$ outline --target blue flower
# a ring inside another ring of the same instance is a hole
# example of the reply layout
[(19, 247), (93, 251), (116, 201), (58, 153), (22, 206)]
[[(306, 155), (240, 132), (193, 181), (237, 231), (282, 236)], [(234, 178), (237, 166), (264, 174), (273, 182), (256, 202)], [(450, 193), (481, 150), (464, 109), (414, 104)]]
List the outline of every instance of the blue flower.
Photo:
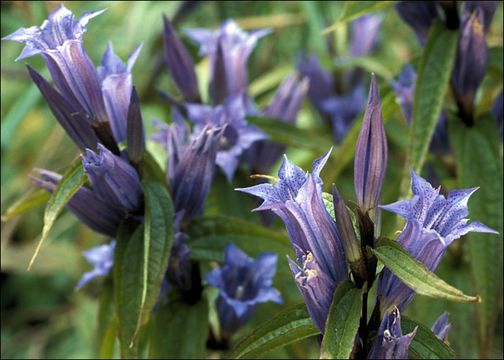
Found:
[[(84, 185), (83, 185), (70, 200), (67, 205), (70, 210), (76, 217), (90, 228), (97, 232), (110, 236), (115, 236), (119, 226), (124, 218), (124, 211), (103, 200), (96, 192)], [(42, 169), (34, 169), (38, 173), (38, 177), (31, 177), (35, 184), (42, 187), (53, 193), (62, 176), (54, 172)]]
[(298, 167), (290, 163), (286, 157), (283, 162), (278, 173), (279, 179), (275, 184), (261, 184), (237, 190), (262, 198), (264, 202), (254, 211), (266, 210), (270, 209), (283, 220), (296, 253), (299, 265), (289, 260), (292, 272), (298, 287), (303, 295), (311, 316), (315, 324), (323, 331), (333, 293), (337, 285), (349, 276), (343, 249), (336, 225), (324, 206), (322, 198), (322, 181), (319, 175), (329, 156), (330, 151), (313, 163), (313, 173), (306, 173)]
[[(471, 231), (491, 233), (496, 233), (494, 230), (478, 222), (469, 223), (467, 218), (468, 212), (467, 204), (470, 197), (478, 188), (450, 191), (447, 197), (439, 194), (439, 188), (435, 189), (425, 180), (411, 170), (413, 199), (409, 200), (402, 200), (392, 204), (380, 206), (382, 209), (396, 213), (406, 218), (407, 224), (396, 241), (418, 261), (431, 271), (435, 271), (439, 264), (448, 246), (455, 240)], [(416, 293), (385, 268), (380, 276), (377, 293), (383, 310), (395, 305), (403, 311), (413, 298)]]
[(192, 29), (185, 31), (189, 38), (200, 44), (200, 55), (205, 56), (209, 56), (211, 64), (210, 81), (211, 96), (215, 104), (220, 104), (230, 95), (246, 92), (248, 80), (247, 71), (247, 64), (248, 58), (260, 38), (270, 33), (269, 29), (258, 30), (250, 33), (244, 32), (233, 20), (227, 20), (221, 25), (219, 29), (214, 31), (203, 29)]
[(257, 304), (270, 301), (281, 303), (282, 299), (278, 290), (272, 287), (272, 281), (276, 271), (277, 258), (276, 254), (265, 252), (259, 255), (255, 260), (249, 257), (242, 251), (229, 242), (225, 247), (224, 265), (211, 271), (205, 278), (209, 284), (219, 289), (219, 294), (216, 304), (223, 337), (228, 338), (248, 322), (256, 309)]
[(446, 341), (447, 339), (448, 334), (451, 329), (451, 325), (448, 320), (448, 314), (449, 313), (445, 312), (444, 313), (440, 315), (431, 328), (432, 332), (442, 341)]
[(438, 16), (435, 2), (427, 1), (400, 1), (395, 7), (399, 15), (408, 25), (412, 27), (420, 44), (423, 46), (427, 38), (428, 32), (432, 23)]
[(86, 155), (81, 155), (83, 166), (95, 192), (102, 200), (119, 209), (123, 209), (125, 214), (137, 211), (141, 204), (142, 190), (139, 176), (135, 169), (127, 162), (120, 157), (114, 154), (102, 145), (98, 143), (98, 154), (87, 148)]
[(102, 58), (101, 63), (97, 70), (100, 77), (105, 105), (114, 138), (117, 143), (127, 140), (127, 122), (131, 96), (133, 88), (131, 72), (143, 45), (139, 45), (129, 56), (126, 64), (115, 54), (111, 43), (110, 42)]
[(395, 308), (393, 310), (385, 314), (380, 325), (377, 338), (376, 338), (368, 355), (368, 359), (408, 359), (408, 350), (411, 343), (416, 334), (417, 328), (415, 328), (410, 334), (403, 335), (401, 327), (400, 314), (399, 309)]
[(352, 57), (358, 57), (368, 55), (373, 50), (376, 45), (379, 31), (382, 21), (382, 17), (372, 14), (368, 14), (358, 18), (351, 23), (351, 35), (349, 52)]
[(244, 95), (238, 95), (227, 98), (224, 104), (213, 107), (196, 104), (187, 104), (186, 107), (189, 119), (196, 125), (194, 130), (197, 134), (207, 125), (215, 127), (226, 127), (219, 141), (219, 147), (217, 152), (216, 163), (222, 170), (230, 182), (240, 162), (240, 159), (245, 150), (249, 149), (254, 142), (261, 140), (266, 139), (267, 135), (254, 126), (247, 123), (245, 117), (248, 112), (247, 108), (251, 104), (247, 104), (247, 100)]
[(90, 264), (94, 266), (93, 270), (84, 273), (78, 283), (76, 287), (77, 290), (81, 288), (91, 281), (97, 277), (102, 277), (108, 275), (113, 266), (113, 262), (115, 246), (116, 244), (115, 240), (113, 240), (108, 244), (106, 244), (89, 249), (82, 254)]
[(372, 74), (367, 106), (357, 142), (356, 146), (354, 164), (354, 177), (355, 191), (358, 203), (363, 213), (373, 209), (378, 205), (381, 195), (381, 190), (386, 171), (388, 151), (387, 142), (381, 111), (381, 105), (378, 88), (374, 74)]

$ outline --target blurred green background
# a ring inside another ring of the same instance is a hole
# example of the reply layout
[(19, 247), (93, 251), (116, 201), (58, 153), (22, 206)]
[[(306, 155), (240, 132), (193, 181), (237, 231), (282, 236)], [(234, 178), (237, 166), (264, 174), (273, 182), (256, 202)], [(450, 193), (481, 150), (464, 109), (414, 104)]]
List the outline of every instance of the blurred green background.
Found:
[[(21, 216), (2, 218), (1, 241), (1, 358), (71, 358), (94, 357), (96, 353), (96, 325), (100, 280), (77, 292), (73, 290), (77, 280), (90, 267), (80, 255), (83, 250), (101, 243), (104, 239), (78, 223), (72, 214), (64, 212), (52, 230), (49, 239), (31, 271), (25, 269), (41, 233), (44, 206), (39, 206)], [(411, 29), (401, 21), (391, 6), (379, 12), (384, 19), (377, 49), (370, 56), (348, 63), (334, 62), (327, 52), (325, 38), (319, 34), (337, 18), (345, 4), (336, 2), (208, 2), (199, 2), (191, 11), (178, 13), (175, 25), (178, 31), (194, 27), (216, 28), (224, 19), (234, 18), (243, 29), (270, 27), (274, 31), (259, 42), (249, 61), (250, 92), (261, 107), (266, 103), (281, 80), (295, 69), (296, 57), (305, 52), (317, 54), (326, 68), (342, 71), (357, 65), (378, 76), (389, 145), (390, 157), (383, 202), (388, 203), (397, 199), (408, 139), (408, 130), (391, 90), (390, 81), (407, 62), (414, 61), (422, 51)], [(34, 167), (61, 170), (79, 154), (57, 123), (27, 74), (25, 62), (47, 75), (43, 61), (37, 57), (14, 63), (22, 48), (21, 44), (2, 41), (1, 46), (1, 171), (1, 213), (5, 213), (10, 206), (33, 189), (28, 176)], [(156, 88), (171, 92), (174, 87), (162, 63), (162, 13), (174, 17), (183, 2), (131, 2), (89, 1), (64, 3), (77, 16), (86, 11), (108, 8), (106, 12), (91, 21), (84, 37), (85, 48), (94, 62), (98, 63), (109, 40), (122, 59), (141, 42), (145, 45), (133, 70), (134, 81), (142, 101), (142, 111), (148, 134), (151, 130), (151, 118), (169, 119), (169, 108), (158, 95)], [(409, 311), (412, 316), (430, 326), (443, 310), (449, 308), (454, 326), (449, 338), (459, 357), (477, 357), (477, 351), (473, 305), (453, 304), (417, 297)], [(490, 49), (490, 67), (479, 95), (479, 111), (489, 110), (497, 93), (502, 87), (502, 4), (498, 10), (487, 38)], [(14, 2), (1, 2), (1, 35), (5, 36), (18, 28), (41, 24), (60, 1)], [(255, 202), (235, 195), (219, 175), (207, 204), (207, 213), (223, 213), (258, 222), (257, 215), (249, 213)], [(449, 252), (437, 274), (452, 284), (471, 294), (471, 276), (464, 241), (459, 241)], [(330, 177), (330, 170), (321, 175), (327, 185), (335, 181), (346, 198), (353, 199), (353, 155), (344, 161), (337, 178)], [(430, 155), (429, 163), (445, 189), (455, 189), (454, 165), (452, 157), (436, 158)], [(307, 100), (298, 117), (299, 127), (327, 133), (327, 143), (331, 142), (330, 133)], [(279, 253), (279, 287), (292, 302), (301, 300), (288, 271), (284, 255)], [(289, 158), (306, 169), (320, 153), (290, 147), (287, 151)], [(205, 93), (208, 79), (208, 62), (197, 57), (197, 47), (184, 39), (196, 61), (201, 90)], [(318, 356), (310, 351), (316, 342), (306, 341), (280, 351), (276, 356)], [(495, 314), (497, 325), (490, 357), (502, 357), (502, 304)], [(345, 54), (347, 27), (341, 25), (334, 33), (337, 52)], [(256, 320), (243, 333), (281, 308), (277, 305), (261, 306)], [(395, 218), (387, 214), (384, 218), (384, 234), (394, 234)], [(163, 156), (153, 143), (147, 145), (162, 160)], [(235, 182), (246, 182), (245, 174), (240, 174)]]

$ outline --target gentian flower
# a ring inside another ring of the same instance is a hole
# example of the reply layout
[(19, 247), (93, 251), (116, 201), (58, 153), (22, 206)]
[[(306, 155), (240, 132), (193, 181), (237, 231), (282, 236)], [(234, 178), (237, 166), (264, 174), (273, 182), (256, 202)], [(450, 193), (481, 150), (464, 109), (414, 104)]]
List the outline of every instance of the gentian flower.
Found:
[(445, 312), (444, 313), (440, 315), (431, 328), (432, 332), (441, 340), (446, 342), (448, 334), (451, 329), (451, 325), (448, 321), (448, 314), (449, 313)]
[[(397, 97), (397, 101), (400, 106), (403, 116), (408, 125), (411, 124), (413, 113), (413, 104), (417, 75), (411, 64), (407, 64), (400, 73), (397, 80), (392, 80), (392, 86)], [(430, 148), (429, 148), (432, 153), (442, 155), (449, 152), (450, 148), (448, 133), (448, 122), (446, 112), (443, 110), (440, 115), (431, 140)]]
[(198, 103), (201, 101), (198, 88), (198, 84), (193, 62), (186, 48), (176, 34), (169, 20), (163, 16), (164, 28), (163, 36), (165, 63), (168, 70), (177, 87), (182, 94), (185, 101), (190, 102)]
[(235, 171), (240, 161), (241, 155), (255, 142), (261, 140), (266, 139), (267, 135), (253, 125), (248, 124), (245, 119), (247, 112), (247, 103), (244, 95), (241, 94), (227, 98), (224, 104), (213, 107), (195, 104), (187, 104), (186, 107), (189, 119), (196, 125), (194, 130), (198, 133), (207, 125), (215, 127), (225, 127), (224, 131), (219, 141), (219, 147), (217, 152), (216, 163), (224, 173), (229, 182), (232, 180)]
[(432, 23), (438, 16), (437, 14), (436, 3), (432, 1), (402, 1), (394, 5), (399, 15), (414, 31), (420, 44), (423, 46), (427, 38), (428, 32)]
[[(81, 221), (94, 231), (110, 236), (115, 236), (120, 224), (124, 218), (124, 212), (116, 207), (105, 201), (93, 190), (83, 185), (70, 200), (67, 205), (70, 211)], [(51, 192), (53, 192), (62, 177), (60, 174), (42, 169), (35, 169), (39, 177), (31, 177), (35, 184), (42, 187)]]
[[(247, 77), (247, 60), (260, 38), (270, 33), (270, 29), (263, 29), (248, 33), (244, 32), (233, 20), (228, 20), (223, 23), (219, 29), (214, 31), (203, 29), (191, 29), (186, 31), (186, 34), (193, 40), (199, 44), (200, 48), (199, 52), (201, 56), (209, 56), (211, 65), (210, 80), (211, 95), (215, 105), (219, 104), (229, 96), (235, 94), (246, 92), (248, 82)], [(215, 95), (216, 89), (218, 89), (219, 95), (218, 100)]]
[(94, 269), (83, 274), (76, 287), (77, 290), (81, 288), (91, 281), (97, 277), (102, 277), (108, 275), (113, 266), (113, 262), (115, 246), (116, 242), (113, 240), (108, 244), (106, 244), (89, 249), (82, 254), (90, 264), (93, 265)]
[(272, 287), (272, 281), (276, 271), (277, 256), (273, 253), (265, 252), (260, 254), (255, 260), (249, 257), (242, 251), (229, 242), (225, 247), (224, 265), (211, 271), (205, 278), (210, 285), (219, 288), (219, 295), (216, 301), (216, 305), (223, 338), (226, 339), (236, 332), (249, 321), (257, 308), (257, 304), (270, 301), (282, 304), (282, 299), (278, 290)]
[[(311, 85), (308, 91), (308, 96), (318, 112), (331, 123), (334, 138), (337, 143), (341, 143), (365, 104), (365, 89), (362, 83), (362, 72), (359, 68), (347, 73), (339, 78), (333, 78), (332, 74), (322, 68), (316, 57), (311, 56), (301, 60), (298, 65), (300, 73), (308, 78)], [(364, 15), (351, 23), (351, 35), (348, 56), (342, 57), (342, 60), (365, 56), (374, 49), (377, 42), (377, 36), (382, 20), (377, 15)]]
[(385, 175), (387, 164), (387, 144), (381, 111), (381, 105), (378, 88), (374, 74), (372, 74), (367, 106), (356, 146), (354, 165), (354, 177), (355, 191), (358, 203), (363, 213), (373, 209), (378, 205), (381, 194), (381, 189)]
[(46, 99), (57, 119), (82, 151), (86, 148), (96, 149), (97, 141), (91, 134), (91, 130), (95, 133), (101, 143), (114, 152), (118, 154), (119, 150), (113, 136), (106, 109), (101, 87), (100, 79), (96, 68), (83, 48), (82, 38), (89, 20), (105, 11), (103, 10), (84, 13), (79, 21), (68, 9), (62, 5), (53, 11), (40, 27), (21, 28), (2, 39), (26, 43), (18, 60), (39, 54), (46, 63), (57, 90), (53, 89), (41, 76), (31, 69), (30, 74)]
[[(294, 124), (298, 113), (305, 95), (309, 87), (307, 79), (298, 80), (296, 76), (289, 76), (279, 87), (270, 102), (264, 110), (263, 115), (274, 119), (278, 119), (287, 123)], [(254, 143), (248, 151), (248, 158), (253, 172), (263, 174), (268, 173), (284, 151), (285, 147), (267, 140), (262, 140)]]
[[(400, 245), (428, 269), (434, 272), (438, 266), (447, 248), (452, 242), (471, 231), (477, 232), (496, 233), (494, 230), (476, 221), (469, 223), (467, 218), (468, 212), (467, 204), (470, 197), (478, 188), (449, 191), (447, 198), (439, 193), (439, 188), (435, 189), (425, 180), (411, 170), (413, 199), (409, 200), (401, 200), (392, 204), (379, 206), (383, 209), (398, 214), (407, 219), (407, 224), (397, 240)], [(400, 310), (404, 310), (416, 294), (387, 269), (384, 269), (380, 277), (377, 293), (378, 297), (382, 296), (381, 303), (382, 308), (386, 309), (393, 305), (398, 306)]]
[(378, 335), (372, 346), (370, 353), (368, 355), (368, 359), (408, 359), (408, 349), (417, 331), (416, 327), (410, 334), (403, 335), (401, 327), (400, 314), (399, 309), (395, 308), (393, 310), (385, 314), (383, 318), (378, 331)]
[(496, 121), (502, 141), (503, 137), (504, 124), (503, 119), (503, 111), (504, 103), (503, 96), (503, 92), (502, 89), (500, 93), (498, 96), (495, 100), (494, 104), (492, 108), (492, 114), (494, 117)]
[(330, 151), (313, 163), (313, 173), (306, 173), (298, 167), (290, 163), (286, 157), (283, 162), (278, 173), (279, 180), (274, 184), (261, 184), (237, 190), (262, 198), (264, 202), (253, 211), (271, 210), (283, 220), (285, 224), (300, 266), (293, 261), (288, 260), (297, 285), (303, 296), (309, 312), (314, 323), (323, 331), (329, 308), (334, 291), (339, 283), (349, 277), (343, 248), (336, 225), (324, 205), (322, 198), (322, 181), (319, 175), (329, 156)]
[(115, 54), (111, 43), (110, 42), (102, 58), (101, 63), (97, 70), (101, 80), (102, 91), (106, 109), (114, 138), (117, 143), (127, 140), (127, 128), (128, 112), (130, 105), (131, 94), (133, 89), (131, 72), (143, 45), (139, 45), (129, 56), (126, 64)]
[(113, 206), (123, 210), (125, 214), (138, 210), (141, 204), (142, 190), (139, 176), (135, 169), (127, 162), (120, 157), (114, 154), (102, 145), (98, 143), (98, 154), (87, 148), (86, 155), (81, 155), (83, 165), (86, 173), (92, 185), (93, 189), (102, 200)]

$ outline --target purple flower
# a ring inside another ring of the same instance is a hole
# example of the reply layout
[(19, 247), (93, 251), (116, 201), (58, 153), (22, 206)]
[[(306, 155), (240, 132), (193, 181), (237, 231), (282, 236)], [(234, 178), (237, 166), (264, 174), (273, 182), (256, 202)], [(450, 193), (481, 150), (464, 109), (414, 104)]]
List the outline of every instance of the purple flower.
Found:
[(495, 119), (500, 132), (501, 140), (502, 142), (503, 136), (504, 125), (503, 118), (503, 110), (504, 102), (503, 97), (503, 93), (502, 89), (500, 93), (498, 96), (495, 100), (492, 110), (492, 115), (493, 115)]
[(216, 127), (225, 127), (224, 132), (220, 138), (216, 160), (216, 164), (221, 168), (230, 182), (245, 150), (249, 149), (254, 142), (261, 140), (266, 139), (267, 135), (254, 126), (247, 123), (245, 117), (248, 112), (247, 107), (249, 106), (246, 102), (245, 96), (241, 94), (227, 98), (224, 104), (213, 107), (203, 105), (191, 104), (187, 104), (186, 107), (189, 119), (196, 124), (195, 128), (195, 132), (200, 132), (204, 126), (209, 125)]
[(317, 57), (313, 55), (301, 58), (297, 66), (299, 71), (302, 76), (308, 78), (310, 85), (308, 89), (308, 96), (311, 101), (319, 112), (325, 113), (326, 111), (322, 105), (324, 101), (335, 95), (335, 88), (332, 75), (330, 72), (323, 69)]
[(351, 34), (349, 54), (353, 57), (357, 57), (364, 56), (370, 53), (376, 45), (378, 33), (383, 19), (377, 15), (369, 14), (360, 17), (351, 23)]
[(257, 304), (270, 301), (281, 303), (282, 299), (278, 290), (272, 287), (272, 281), (276, 271), (277, 255), (273, 253), (263, 252), (255, 260), (249, 257), (242, 251), (229, 242), (225, 247), (224, 265), (211, 271), (205, 278), (209, 284), (219, 289), (219, 294), (216, 304), (223, 337), (228, 338), (248, 322), (256, 310)]
[(432, 23), (438, 16), (435, 2), (429, 1), (402, 1), (395, 5), (397, 11), (399, 15), (414, 31), (420, 44), (423, 46), (427, 38), (428, 32)]
[(484, 33), (488, 33), (494, 15), (499, 3), (496, 1), (464, 1), (463, 6), (463, 13), (471, 13), (475, 12), (477, 8), (481, 9), (483, 16), (483, 23)]
[(84, 50), (82, 44), (82, 36), (86, 29), (87, 22), (92, 18), (102, 13), (105, 10), (84, 13), (79, 21), (69, 10), (62, 5), (53, 11), (40, 27), (21, 28), (2, 39), (11, 40), (25, 43), (25, 47), (17, 60), (40, 54), (46, 63), (57, 87), (78, 112), (83, 112), (91, 124), (95, 124), (106, 121), (107, 117), (101, 91), (98, 74), (92, 62)]
[(411, 343), (416, 334), (417, 329), (415, 328), (410, 334), (403, 335), (401, 327), (400, 314), (399, 309), (395, 308), (393, 310), (385, 314), (380, 325), (377, 338), (376, 338), (368, 355), (368, 359), (408, 359), (408, 350)]
[(472, 117), (474, 110), (474, 101), (476, 92), (486, 72), (488, 60), (488, 51), (485, 38), (483, 9), (476, 6), (472, 12), (464, 11), (462, 18), (462, 24), (457, 53), (452, 75), (452, 81), (458, 105), (462, 112), (462, 117)]
[[(468, 212), (467, 204), (470, 197), (478, 188), (450, 191), (447, 197), (439, 194), (439, 188), (435, 189), (425, 180), (411, 170), (413, 199), (409, 200), (402, 200), (392, 204), (379, 206), (381, 208), (396, 213), (406, 218), (408, 222), (397, 240), (399, 244), (417, 260), (423, 264), (431, 271), (435, 271), (439, 264), (448, 246), (455, 240), (471, 231), (493, 233), (497, 232), (478, 222), (469, 223), (467, 218)], [(413, 298), (415, 293), (388, 270), (384, 269), (380, 277), (377, 293), (381, 300), (381, 305), (384, 310), (396, 304), (403, 311)]]
[(381, 193), (381, 189), (385, 175), (387, 164), (387, 144), (381, 111), (381, 105), (378, 88), (374, 74), (372, 74), (367, 106), (363, 121), (356, 146), (354, 165), (354, 179), (357, 201), (361, 209), (364, 213), (375, 208), (379, 204)]
[(431, 329), (434, 334), (442, 341), (446, 341), (447, 339), (448, 334), (451, 329), (451, 325), (448, 320), (448, 314), (449, 313), (445, 312), (444, 313), (440, 315), (438, 319), (436, 320)]
[(137, 211), (141, 204), (142, 190), (140, 180), (137, 172), (132, 166), (120, 157), (114, 154), (102, 145), (98, 143), (98, 154), (87, 148), (86, 155), (81, 155), (83, 166), (95, 192), (102, 200), (117, 208), (122, 209), (125, 213)]
[[(80, 220), (89, 227), (95, 231), (110, 236), (115, 236), (119, 226), (124, 217), (124, 212), (106, 202), (96, 194), (97, 193), (86, 186), (82, 186), (70, 200), (67, 205), (70, 210)], [(42, 169), (36, 169), (39, 177), (33, 177), (32, 179), (36, 185), (40, 186), (53, 193), (62, 176), (60, 174)]]
[[(263, 111), (263, 115), (274, 119), (278, 119), (287, 123), (294, 124), (308, 87), (308, 79), (298, 80), (296, 76), (289, 76), (279, 87), (268, 105)], [(268, 173), (284, 151), (285, 147), (267, 140), (262, 140), (254, 143), (248, 151), (248, 158), (253, 172), (264, 174)]]
[(286, 157), (283, 162), (278, 173), (279, 179), (275, 184), (261, 184), (238, 190), (261, 198), (265, 201), (255, 211), (266, 210), (270, 209), (284, 221), (291, 241), (296, 253), (300, 267), (294, 261), (288, 260), (298, 287), (302, 293), (313, 321), (323, 331), (333, 293), (336, 287), (340, 282), (348, 277), (348, 272), (343, 249), (335, 223), (325, 208), (322, 198), (322, 181), (319, 175), (329, 156), (330, 151), (313, 163), (313, 173), (305, 173), (302, 169), (290, 163)]
[(102, 58), (101, 63), (97, 70), (101, 80), (102, 91), (106, 109), (114, 138), (117, 143), (121, 142), (127, 139), (127, 122), (132, 90), (133, 89), (131, 72), (143, 45), (139, 45), (129, 56), (126, 64), (115, 54), (111, 43), (110, 42)]
[[(212, 98), (215, 104), (219, 104), (226, 98), (231, 95), (246, 92), (247, 84), (247, 61), (258, 40), (269, 33), (269, 29), (258, 30), (250, 33), (244, 32), (233, 20), (227, 20), (221, 25), (219, 29), (214, 31), (203, 29), (195, 29), (187, 30), (186, 33), (189, 37), (200, 45), (200, 55), (205, 56), (209, 56), (211, 64), (210, 86)], [(219, 99), (216, 99), (215, 94), (216, 89), (219, 89)]]
[(90, 264), (94, 266), (93, 270), (84, 273), (76, 286), (76, 290), (78, 290), (97, 277), (102, 277), (108, 275), (113, 266), (113, 262), (115, 246), (116, 242), (113, 240), (108, 244), (106, 244), (88, 249), (87, 251), (83, 252), (83, 255)]
[(176, 34), (169, 20), (163, 16), (164, 26), (163, 38), (164, 42), (164, 50), (165, 64), (177, 87), (184, 97), (184, 101), (198, 103), (200, 100), (200, 96), (198, 88), (198, 84), (193, 62), (187, 50)]

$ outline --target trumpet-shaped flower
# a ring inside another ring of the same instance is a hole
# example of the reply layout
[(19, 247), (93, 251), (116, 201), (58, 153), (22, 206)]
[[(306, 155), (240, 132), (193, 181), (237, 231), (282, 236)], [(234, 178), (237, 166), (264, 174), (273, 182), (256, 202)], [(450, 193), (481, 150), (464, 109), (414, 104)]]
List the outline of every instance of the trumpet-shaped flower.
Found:
[(275, 184), (261, 184), (237, 190), (262, 198), (263, 202), (255, 211), (271, 210), (283, 220), (296, 253), (299, 266), (290, 260), (290, 266), (297, 284), (304, 297), (312, 318), (317, 326), (323, 331), (333, 292), (338, 284), (349, 276), (344, 253), (336, 225), (324, 206), (322, 198), (322, 181), (319, 175), (329, 156), (330, 151), (313, 163), (313, 173), (306, 173), (300, 168), (292, 164), (285, 158), (278, 173), (279, 179)]
[(115, 247), (115, 240), (113, 240), (108, 244), (106, 244), (89, 249), (84, 252), (83, 255), (90, 264), (94, 266), (93, 270), (84, 273), (78, 283), (76, 287), (77, 290), (81, 288), (91, 281), (97, 277), (102, 277), (108, 275), (113, 266), (114, 253)]
[(242, 251), (229, 242), (225, 247), (224, 263), (222, 267), (212, 270), (205, 278), (209, 284), (219, 289), (219, 295), (216, 301), (217, 311), (223, 337), (228, 338), (248, 322), (256, 310), (257, 304), (270, 301), (281, 303), (282, 299), (278, 290), (272, 287), (272, 281), (276, 273), (277, 254), (265, 252), (258, 256), (255, 260), (249, 257)]
[(444, 312), (444, 313), (440, 315), (431, 328), (432, 332), (442, 341), (446, 341), (447, 339), (448, 334), (451, 329), (451, 325), (448, 320), (448, 312)]

